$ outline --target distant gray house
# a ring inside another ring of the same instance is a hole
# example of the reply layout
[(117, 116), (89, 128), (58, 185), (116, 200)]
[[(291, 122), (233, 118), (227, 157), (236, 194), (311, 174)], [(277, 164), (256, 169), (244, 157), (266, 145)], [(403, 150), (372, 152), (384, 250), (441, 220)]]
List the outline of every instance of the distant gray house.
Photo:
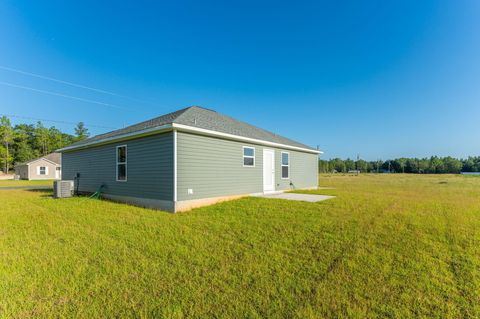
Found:
[(97, 191), (102, 184), (102, 195), (109, 199), (175, 212), (251, 194), (257, 194), (304, 188), (316, 188), (318, 184), (318, 150), (205, 108), (195, 106), (176, 111), (138, 124), (87, 139), (61, 149), (63, 159), (62, 180), (75, 180), (75, 187), (81, 192), (91, 193)]
[(22, 180), (33, 180), (56, 179), (61, 179), (61, 168), (62, 162), (61, 153), (52, 153), (42, 157), (23, 163), (15, 165), (15, 174), (19, 176)]

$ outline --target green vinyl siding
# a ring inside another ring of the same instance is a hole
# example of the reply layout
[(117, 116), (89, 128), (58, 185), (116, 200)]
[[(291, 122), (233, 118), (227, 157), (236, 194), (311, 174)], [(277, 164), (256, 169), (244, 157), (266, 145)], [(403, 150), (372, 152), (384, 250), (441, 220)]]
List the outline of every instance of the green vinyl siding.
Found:
[[(62, 180), (73, 180), (77, 172), (80, 173), (79, 192), (95, 192), (101, 184), (105, 184), (104, 193), (114, 195), (164, 200), (173, 200), (173, 132), (124, 141), (76, 151), (64, 152), (62, 156)], [(116, 148), (120, 145), (127, 145), (127, 181), (116, 181)]]
[[(317, 155), (271, 147), (182, 132), (177, 132), (177, 201), (256, 193), (263, 193), (263, 148), (275, 150), (275, 190), (284, 190), (317, 186)], [(105, 194), (172, 201), (174, 196), (173, 132), (170, 132), (141, 138), (63, 153), (62, 180), (73, 180), (77, 172), (80, 173), (79, 192), (95, 192), (102, 184), (106, 184)], [(127, 181), (116, 181), (116, 148), (120, 145), (127, 145)], [(290, 175), (288, 180), (281, 178), (281, 151), (288, 151), (290, 155)], [(255, 167), (243, 167), (243, 146), (255, 148)], [(188, 194), (188, 189), (192, 190), (194, 194)]]
[[(177, 132), (177, 200), (179, 201), (242, 194), (263, 193), (263, 149), (266, 148), (275, 150), (275, 178), (276, 190), (283, 190), (294, 189), (289, 185), (291, 180), (295, 188), (317, 187), (317, 166), (318, 156), (314, 154), (287, 150), (290, 154), (290, 179), (285, 181), (281, 179), (281, 153), (283, 149), (205, 136), (182, 132)], [(243, 167), (243, 146), (255, 147), (255, 167)], [(192, 189), (194, 194), (188, 194), (188, 189)]]
[[(240, 194), (248, 194), (262, 191), (262, 152), (260, 146), (244, 143), (180, 132), (177, 132), (177, 186), (178, 190), (177, 197), (178, 201), (222, 196)], [(255, 147), (255, 167), (243, 167), (243, 146)], [(194, 194), (187, 194), (188, 189), (192, 189)]]
[[(318, 186), (318, 155), (314, 154), (295, 151), (275, 148), (275, 174), (276, 190), (285, 190), (316, 187)], [(289, 179), (282, 179), (281, 169), (281, 153), (282, 151), (290, 154)], [(293, 185), (289, 185), (291, 181)]]

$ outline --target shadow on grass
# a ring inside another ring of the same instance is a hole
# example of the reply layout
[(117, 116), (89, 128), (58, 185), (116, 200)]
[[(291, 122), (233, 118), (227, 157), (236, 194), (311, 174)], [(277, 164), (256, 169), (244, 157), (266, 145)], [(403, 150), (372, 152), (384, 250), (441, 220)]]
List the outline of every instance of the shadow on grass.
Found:
[(26, 191), (40, 193), (53, 193), (53, 189), (49, 188), (33, 188), (31, 189), (26, 189)]
[(30, 192), (39, 193), (41, 194), (40, 197), (45, 198), (53, 198), (53, 189), (49, 188), (37, 188), (35, 189), (26, 189), (26, 191)]

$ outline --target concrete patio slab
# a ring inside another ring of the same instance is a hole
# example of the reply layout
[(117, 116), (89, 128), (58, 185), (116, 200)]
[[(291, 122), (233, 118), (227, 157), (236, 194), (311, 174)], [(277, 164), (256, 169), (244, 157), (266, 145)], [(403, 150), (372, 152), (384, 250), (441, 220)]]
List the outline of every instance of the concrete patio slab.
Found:
[(275, 194), (270, 194), (258, 195), (257, 197), (267, 198), (278, 199), (292, 200), (296, 201), (317, 202), (327, 200), (333, 198), (336, 196), (320, 195), (307, 194), (291, 193), (277, 193)]

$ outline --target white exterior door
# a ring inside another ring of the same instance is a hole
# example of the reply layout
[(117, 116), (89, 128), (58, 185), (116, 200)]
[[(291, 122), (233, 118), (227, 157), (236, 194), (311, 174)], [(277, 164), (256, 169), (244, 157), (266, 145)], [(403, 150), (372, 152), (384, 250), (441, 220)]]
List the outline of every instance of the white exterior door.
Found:
[(275, 191), (275, 158), (274, 151), (269, 149), (264, 149), (263, 152), (263, 176), (264, 192), (271, 192)]

